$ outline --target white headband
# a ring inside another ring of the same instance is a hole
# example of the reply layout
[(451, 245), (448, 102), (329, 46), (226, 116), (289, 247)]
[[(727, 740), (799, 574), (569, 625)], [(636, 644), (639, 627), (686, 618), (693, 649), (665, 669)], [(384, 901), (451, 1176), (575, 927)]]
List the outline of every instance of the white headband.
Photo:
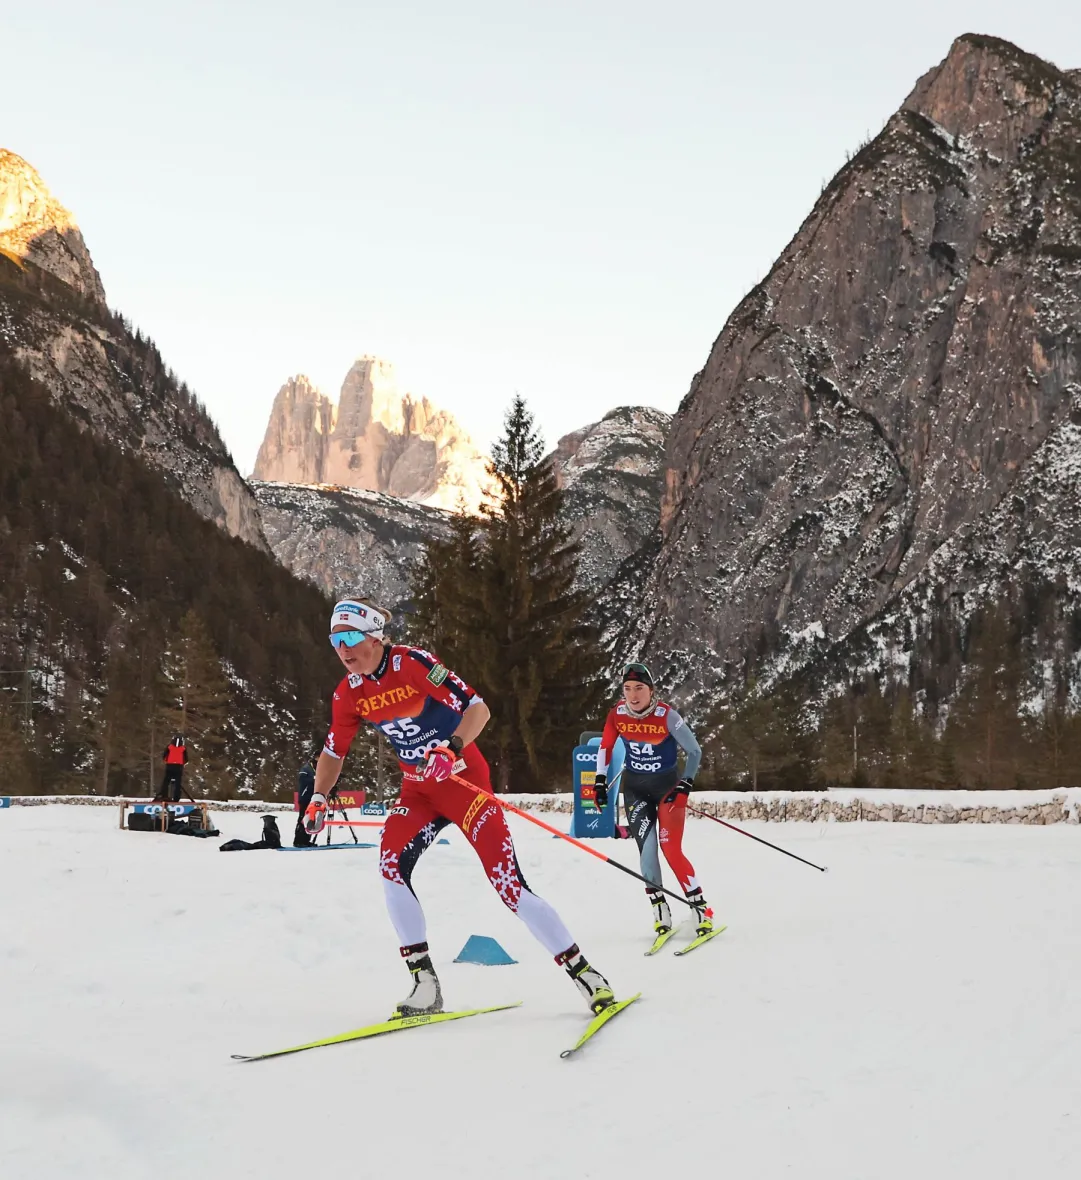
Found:
[(335, 605), (331, 621), (331, 627), (341, 624), (349, 624), (352, 628), (363, 632), (375, 638), (383, 638), (383, 630), (386, 624), (386, 617), (373, 607), (366, 606), (354, 600), (348, 599), (340, 601)]

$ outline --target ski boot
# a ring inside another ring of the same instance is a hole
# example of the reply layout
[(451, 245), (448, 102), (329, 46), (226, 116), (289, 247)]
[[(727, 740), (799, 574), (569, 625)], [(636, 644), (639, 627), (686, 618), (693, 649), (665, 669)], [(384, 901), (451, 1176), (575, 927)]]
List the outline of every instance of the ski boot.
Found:
[(606, 979), (587, 962), (575, 943), (555, 958), (556, 963), (564, 968), (586, 1000), (592, 1012), (595, 1016), (615, 1002), (615, 997)]
[(662, 893), (647, 890), (653, 909), (655, 932), (658, 936), (669, 932), (672, 927), (672, 920), (670, 907)]
[(713, 910), (706, 904), (701, 889), (697, 889), (686, 895), (696, 915), (697, 921), (696, 936), (702, 936), (713, 931)]
[(407, 947), (401, 948), (401, 953), (413, 978), (413, 989), (409, 996), (398, 1004), (391, 1019), (441, 1013), (444, 1009), (440, 984), (429, 955), (427, 942)]

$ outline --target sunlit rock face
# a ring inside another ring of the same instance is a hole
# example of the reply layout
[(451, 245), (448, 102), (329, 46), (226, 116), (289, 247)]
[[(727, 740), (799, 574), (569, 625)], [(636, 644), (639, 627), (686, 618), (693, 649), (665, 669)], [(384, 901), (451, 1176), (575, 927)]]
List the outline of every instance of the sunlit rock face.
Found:
[(375, 491), (441, 508), (476, 510), (489, 486), (485, 459), (452, 415), (400, 389), (393, 366), (385, 360), (366, 355), (357, 360), (345, 376), (336, 405), (301, 374), (286, 381), (277, 394), (253, 473), (254, 479), (294, 484), (330, 485)]
[(51, 193), (35, 169), (15, 153), (0, 148), (0, 250), (17, 262), (29, 261), (58, 278), (81, 295), (104, 307), (106, 301), (104, 288), (73, 216)]
[(51, 193), (37, 172), (20, 156), (0, 148), (0, 357), (10, 358), (45, 387), (54, 401), (92, 431), (135, 453), (160, 472), (195, 509), (229, 533), (265, 549), (256, 501), (238, 472), (214, 424), (192, 391), (169, 369), (155, 346), (122, 316), (107, 307), (103, 285), (72, 214)]

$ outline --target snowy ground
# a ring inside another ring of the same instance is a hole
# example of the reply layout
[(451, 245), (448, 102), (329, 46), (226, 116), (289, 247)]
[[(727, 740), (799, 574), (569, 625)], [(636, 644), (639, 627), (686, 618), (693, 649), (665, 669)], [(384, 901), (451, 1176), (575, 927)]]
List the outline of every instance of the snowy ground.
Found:
[[(449, 1007), (524, 1000), (519, 1010), (271, 1061), (236, 1065), (229, 1053), (256, 1052), (346, 1030), (385, 1016), (408, 985), (383, 908), (374, 852), (218, 854), (218, 842), (118, 831), (113, 810), (59, 806), (0, 810), (0, 1175), (6, 1180), (283, 1177), (598, 1178), (710, 1177), (857, 1180), (1020, 1177), (1043, 1180), (1076, 1175), (1081, 1151), (1081, 831), (1076, 826), (748, 825), (832, 870), (823, 875), (704, 820), (690, 823), (687, 845), (728, 932), (687, 959), (641, 957), (649, 938), (649, 911), (636, 883), (513, 819), (528, 880), (560, 909), (582, 946), (621, 992), (646, 995), (574, 1061), (558, 1059), (586, 1021), (574, 988), (497, 901), (460, 835), (428, 852), (416, 874)], [(495, 935), (521, 964), (486, 969), (450, 963), (470, 933)], [(257, 815), (218, 815), (223, 836), (258, 837)], [(634, 863), (629, 844), (610, 842), (606, 852)]]

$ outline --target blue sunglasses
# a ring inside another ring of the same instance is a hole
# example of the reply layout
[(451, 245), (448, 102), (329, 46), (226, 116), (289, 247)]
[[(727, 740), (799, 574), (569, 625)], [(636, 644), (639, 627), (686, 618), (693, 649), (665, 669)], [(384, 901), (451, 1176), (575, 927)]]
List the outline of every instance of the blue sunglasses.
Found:
[(359, 630), (346, 630), (343, 631), (331, 633), (329, 637), (332, 647), (336, 648), (347, 647), (351, 648), (356, 646), (369, 637), (369, 633)]

